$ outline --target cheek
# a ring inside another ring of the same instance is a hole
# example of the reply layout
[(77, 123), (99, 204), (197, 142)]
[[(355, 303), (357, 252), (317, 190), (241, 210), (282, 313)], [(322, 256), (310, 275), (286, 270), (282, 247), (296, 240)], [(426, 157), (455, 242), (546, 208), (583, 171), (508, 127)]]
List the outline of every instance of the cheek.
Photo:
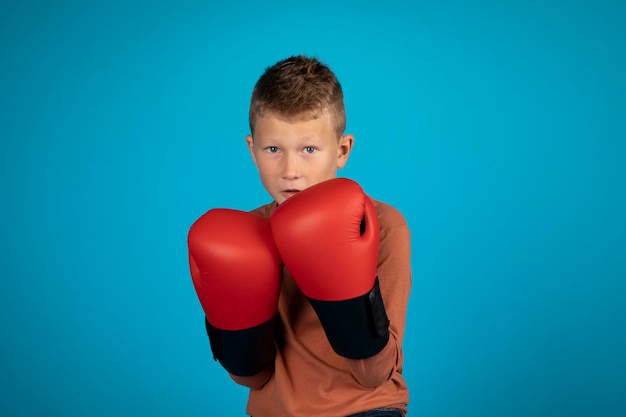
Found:
[(269, 162), (262, 159), (257, 159), (257, 166), (259, 173), (260, 177), (265, 181), (267, 179), (271, 179), (275, 174), (276, 168), (275, 164)]
[(329, 158), (328, 164), (329, 168), (329, 169), (333, 169), (333, 170), (338, 168), (341, 162), (341, 160), (338, 156), (337, 154), (333, 154), (333, 156)]

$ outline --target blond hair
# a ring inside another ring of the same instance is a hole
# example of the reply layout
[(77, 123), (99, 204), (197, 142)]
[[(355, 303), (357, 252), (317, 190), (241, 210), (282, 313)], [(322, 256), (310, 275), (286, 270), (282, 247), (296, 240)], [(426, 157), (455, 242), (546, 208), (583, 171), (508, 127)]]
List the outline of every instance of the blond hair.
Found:
[(315, 57), (309, 57), (302, 55), (296, 55), (280, 61), (266, 69), (257, 82), (253, 90), (249, 112), (250, 133), (254, 134), (254, 125), (257, 117), (263, 117), (269, 115), (291, 121), (296, 121), (316, 119), (327, 112), (334, 124), (338, 136), (343, 135), (346, 125), (346, 119), (342, 88), (335, 75), (328, 66)]

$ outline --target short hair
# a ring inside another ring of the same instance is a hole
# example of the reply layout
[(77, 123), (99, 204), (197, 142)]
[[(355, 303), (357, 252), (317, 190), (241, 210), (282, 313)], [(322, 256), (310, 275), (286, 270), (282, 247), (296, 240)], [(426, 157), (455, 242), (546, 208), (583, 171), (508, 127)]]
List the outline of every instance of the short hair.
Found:
[(340, 83), (331, 69), (316, 57), (309, 57), (302, 55), (296, 55), (282, 60), (267, 68), (255, 85), (252, 94), (249, 112), (249, 124), (253, 135), (256, 118), (270, 115), (290, 121), (313, 120), (328, 112), (339, 137), (344, 133), (346, 126), (346, 117), (343, 98), (343, 93)]

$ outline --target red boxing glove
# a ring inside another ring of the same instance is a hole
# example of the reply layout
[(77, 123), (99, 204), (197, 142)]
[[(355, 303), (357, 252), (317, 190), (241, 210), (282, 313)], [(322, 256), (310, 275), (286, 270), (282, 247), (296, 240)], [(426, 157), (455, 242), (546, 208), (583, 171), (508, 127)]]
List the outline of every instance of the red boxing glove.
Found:
[(288, 199), (275, 210), (271, 218), (271, 226), (275, 241), (285, 265), (304, 294), (308, 298), (321, 321), (331, 346), (339, 355), (354, 359), (363, 359), (374, 355), (384, 348), (389, 338), (387, 318), (376, 274), (380, 240), (377, 214), (373, 203), (356, 182), (343, 178), (337, 178), (314, 185)]
[(273, 240), (268, 219), (251, 213), (227, 209), (213, 209), (204, 214), (191, 226), (188, 236), (189, 260), (194, 287), (206, 316), (206, 326), (214, 356), (230, 374), (241, 376), (253, 375), (270, 366), (274, 359), (273, 323), (276, 312), (281, 282), (281, 261)]

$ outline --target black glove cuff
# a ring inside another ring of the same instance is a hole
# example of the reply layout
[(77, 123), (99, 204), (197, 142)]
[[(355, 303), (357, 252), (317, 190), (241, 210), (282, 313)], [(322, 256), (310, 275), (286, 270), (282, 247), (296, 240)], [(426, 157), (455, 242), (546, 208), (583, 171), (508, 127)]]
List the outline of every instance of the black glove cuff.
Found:
[(219, 361), (222, 366), (230, 373), (237, 376), (252, 376), (262, 371), (273, 364), (275, 353), (273, 337), (274, 327), (274, 318), (255, 327), (236, 331), (218, 329), (210, 324), (205, 316), (205, 325), (214, 359)]
[(387, 344), (389, 337), (389, 322), (380, 290), (378, 277), (373, 287), (367, 294), (349, 300), (333, 301), (322, 301), (309, 298), (311, 304), (318, 315), (332, 348), (338, 355), (352, 359), (364, 359), (373, 356), (381, 351)]

